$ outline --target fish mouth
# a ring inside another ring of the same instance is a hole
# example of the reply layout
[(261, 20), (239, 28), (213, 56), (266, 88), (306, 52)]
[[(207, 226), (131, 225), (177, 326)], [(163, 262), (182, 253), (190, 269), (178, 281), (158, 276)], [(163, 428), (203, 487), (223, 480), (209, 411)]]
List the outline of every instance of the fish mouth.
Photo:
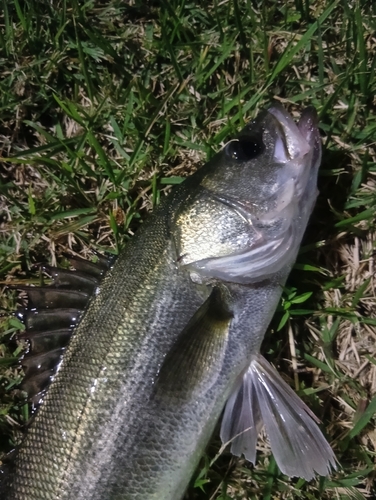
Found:
[(195, 270), (202, 274), (240, 283), (251, 283), (267, 278), (292, 265), (296, 258), (303, 234), (317, 197), (316, 178), (321, 159), (321, 142), (318, 126), (318, 117), (314, 108), (305, 108), (297, 124), (290, 115), (280, 104), (275, 104), (267, 110), (263, 116), (264, 130), (268, 130), (274, 138), (274, 149), (272, 161), (277, 171), (275, 183), (270, 195), (264, 202), (268, 209), (259, 213), (257, 206), (253, 206), (247, 201), (237, 199), (227, 194), (214, 196), (219, 201), (229, 206), (247, 221), (256, 235), (252, 244), (247, 248), (227, 256), (205, 259), (194, 264)]
[(278, 122), (280, 127), (280, 135), (277, 139), (275, 149), (275, 160), (280, 163), (286, 163), (301, 158), (309, 152), (316, 142), (318, 132), (317, 128), (318, 118), (315, 108), (306, 108), (303, 112), (299, 122), (296, 124), (292, 117), (282, 106), (276, 104), (268, 109), (268, 113), (274, 116)]
[(275, 185), (268, 197), (264, 200), (269, 207), (266, 213), (257, 213), (257, 208), (246, 201), (240, 200), (227, 194), (221, 196), (213, 194), (213, 197), (236, 210), (243, 218), (252, 222), (255, 218), (262, 223), (271, 223), (278, 219), (285, 219), (286, 223), (293, 218), (293, 213), (299, 204), (299, 210), (311, 213), (318, 191), (314, 187), (316, 180), (317, 172), (321, 159), (321, 141), (318, 126), (318, 117), (315, 108), (309, 107), (304, 109), (298, 122), (294, 121), (292, 117), (280, 104), (276, 103), (265, 112), (267, 116), (264, 122), (273, 131), (274, 139), (274, 151), (272, 160), (278, 169)]
[[(277, 123), (276, 137), (274, 153), (274, 161), (285, 166), (280, 171), (277, 182), (281, 190), (289, 191), (291, 195), (300, 199), (307, 194), (307, 191), (313, 186), (310, 182), (317, 172), (321, 159), (321, 141), (318, 126), (318, 118), (316, 110), (312, 107), (305, 108), (297, 124), (290, 115), (278, 102), (268, 109), (268, 113), (273, 116)], [(291, 185), (290, 189), (286, 189), (286, 183)]]

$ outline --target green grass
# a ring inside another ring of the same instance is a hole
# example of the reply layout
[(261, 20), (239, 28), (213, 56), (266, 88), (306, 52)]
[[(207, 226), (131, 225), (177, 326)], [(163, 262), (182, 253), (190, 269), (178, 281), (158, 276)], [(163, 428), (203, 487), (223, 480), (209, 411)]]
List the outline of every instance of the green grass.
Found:
[[(87, 256), (90, 248), (117, 253), (168, 189), (204, 161), (272, 99), (278, 99), (294, 112), (309, 104), (318, 108), (325, 152), (319, 180), (320, 194), (298, 261), (285, 290), (283, 300), (264, 343), (263, 351), (323, 422), (323, 426), (341, 465), (337, 474), (311, 482), (283, 477), (277, 468), (263, 437), (260, 441), (256, 468), (220, 450), (219, 439), (214, 437), (187, 494), (187, 499), (360, 499), (374, 495), (376, 436), (375, 432), (376, 390), (376, 308), (374, 274), (376, 190), (375, 175), (376, 7), (369, 1), (216, 1), (209, 3), (182, 0), (148, 1), (79, 1), (4, 0), (0, 12), (0, 205), (1, 209), (0, 258), (1, 311), (8, 313), (16, 308), (16, 293), (5, 288), (6, 284), (31, 281), (33, 265), (42, 262), (56, 263), (66, 251)], [(24, 348), (10, 339), (20, 326), (17, 319), (6, 314), (1, 320), (0, 355), (0, 452), (8, 451), (19, 438), (29, 411), (16, 387), (22, 376), (14, 361)]]

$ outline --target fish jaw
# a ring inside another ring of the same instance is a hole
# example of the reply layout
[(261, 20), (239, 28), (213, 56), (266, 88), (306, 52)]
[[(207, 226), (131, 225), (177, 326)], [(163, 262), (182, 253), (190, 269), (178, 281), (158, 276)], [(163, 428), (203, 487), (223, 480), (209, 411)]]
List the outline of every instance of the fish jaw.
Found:
[[(248, 225), (248, 241), (244, 246), (224, 254), (216, 254), (217, 249), (213, 243), (208, 254), (201, 258), (196, 258), (188, 251), (184, 253), (182, 264), (187, 265), (194, 274), (244, 284), (257, 282), (292, 266), (296, 258), (301, 241), (318, 193), (317, 186), (317, 174), (321, 159), (321, 141), (317, 125), (317, 114), (313, 107), (303, 111), (300, 121), (296, 124), (291, 116), (280, 106), (274, 105), (257, 120), (245, 128), (239, 135), (239, 141), (243, 141), (247, 134), (254, 134), (255, 127), (263, 130), (263, 140), (266, 145), (265, 159), (259, 162), (269, 172), (265, 177), (261, 169), (254, 174), (253, 184), (257, 185), (258, 181), (256, 174), (267, 179), (260, 183), (260, 194), (254, 191), (247, 200), (247, 194), (238, 195), (235, 191), (216, 190), (214, 186), (207, 190), (207, 197), (228, 207), (230, 212), (238, 214)], [(249, 170), (254, 165), (250, 161)]]
[(311, 213), (318, 191), (312, 189), (312, 184), (316, 182), (317, 171), (321, 162), (321, 140), (318, 128), (318, 119), (316, 110), (312, 107), (305, 108), (297, 124), (296, 124), (290, 115), (280, 106), (276, 104), (268, 110), (279, 122), (281, 129), (280, 136), (276, 142), (275, 151), (275, 157), (276, 161), (282, 164), (286, 164), (287, 168), (280, 170), (281, 176), (278, 181), (282, 186), (287, 182), (293, 183), (294, 188), (289, 190), (292, 196), (299, 198), (300, 208), (302, 208), (302, 199), (307, 207), (305, 211)]

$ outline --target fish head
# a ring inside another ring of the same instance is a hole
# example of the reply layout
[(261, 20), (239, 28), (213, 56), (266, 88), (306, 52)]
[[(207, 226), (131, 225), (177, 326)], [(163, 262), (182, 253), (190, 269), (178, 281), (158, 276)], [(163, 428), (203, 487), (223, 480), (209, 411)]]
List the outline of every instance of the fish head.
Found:
[(295, 260), (306, 226), (317, 196), (317, 174), (321, 159), (321, 141), (317, 125), (317, 115), (314, 108), (305, 108), (297, 124), (283, 107), (276, 104), (261, 113), (250, 123), (197, 173), (198, 184), (194, 192), (178, 211), (175, 222), (177, 228), (176, 239), (180, 262), (198, 275), (241, 283), (249, 283), (262, 280), (281, 271), (288, 272)]

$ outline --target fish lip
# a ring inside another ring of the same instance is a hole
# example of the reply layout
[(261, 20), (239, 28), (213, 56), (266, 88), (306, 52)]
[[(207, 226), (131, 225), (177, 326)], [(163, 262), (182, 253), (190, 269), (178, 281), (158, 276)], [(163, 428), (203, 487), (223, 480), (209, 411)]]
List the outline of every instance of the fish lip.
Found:
[(310, 187), (316, 174), (321, 161), (321, 139), (318, 127), (318, 114), (313, 106), (305, 108), (301, 114), (299, 121), (296, 123), (293, 118), (279, 103), (275, 103), (267, 111), (275, 124), (275, 136), (274, 161), (278, 164), (283, 165), (278, 178), (278, 185), (283, 186), (288, 180), (292, 180), (295, 184), (295, 196), (300, 202), (309, 201), (317, 196), (317, 189), (314, 197), (309, 194)]
[(283, 106), (278, 103), (274, 103), (268, 110), (268, 113), (271, 114), (278, 123), (277, 132), (277, 140), (275, 150), (275, 159), (280, 163), (286, 163), (294, 160), (298, 160), (307, 155), (312, 148), (314, 148), (319, 139), (318, 122), (318, 118), (316, 110), (312, 107), (308, 107), (303, 110), (300, 120), (297, 124), (291, 115), (287, 112)]
[(321, 139), (319, 129), (318, 127), (319, 123), (319, 118), (317, 112), (315, 108), (311, 106), (305, 108), (302, 113), (298, 123), (298, 129), (309, 145), (312, 152), (312, 160), (311, 160), (313, 167), (320, 163), (321, 159)]

